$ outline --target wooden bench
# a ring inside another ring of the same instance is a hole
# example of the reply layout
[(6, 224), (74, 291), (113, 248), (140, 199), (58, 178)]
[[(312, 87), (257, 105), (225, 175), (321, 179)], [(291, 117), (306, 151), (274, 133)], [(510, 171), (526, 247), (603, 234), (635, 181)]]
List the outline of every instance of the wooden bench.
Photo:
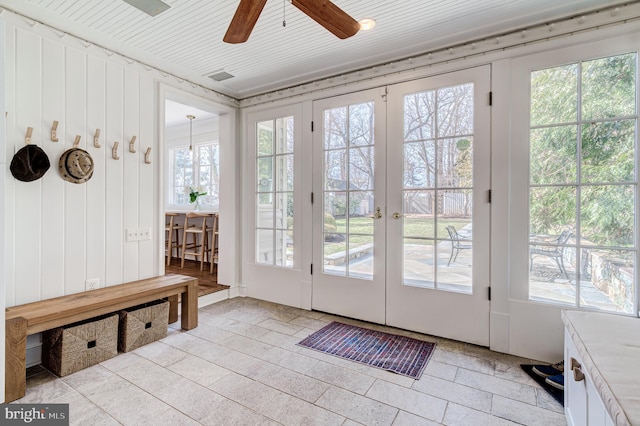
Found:
[(26, 391), (26, 336), (91, 318), (166, 297), (170, 301), (169, 324), (178, 320), (178, 298), (181, 294), (181, 327), (185, 330), (196, 328), (198, 321), (197, 301), (198, 283), (197, 278), (171, 274), (74, 294), (12, 307), (6, 309), (5, 364), (5, 402), (11, 402), (24, 396)]

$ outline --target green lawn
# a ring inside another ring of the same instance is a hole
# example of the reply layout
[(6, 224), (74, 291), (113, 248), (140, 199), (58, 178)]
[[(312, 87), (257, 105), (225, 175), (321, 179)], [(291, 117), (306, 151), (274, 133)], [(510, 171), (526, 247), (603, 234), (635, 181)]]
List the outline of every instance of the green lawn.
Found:
[[(404, 236), (407, 238), (414, 238), (413, 243), (428, 245), (433, 245), (434, 231), (434, 222), (433, 218), (419, 217), (404, 217)], [(373, 224), (373, 219), (366, 217), (350, 218), (350, 249), (367, 243), (372, 242)], [(442, 239), (448, 239), (449, 237), (445, 227), (451, 225), (459, 230), (470, 222), (470, 219), (450, 218), (441, 218), (438, 220), (437, 233), (437, 238)], [(339, 242), (325, 242), (325, 255), (334, 253), (346, 250), (346, 241)], [(343, 234), (346, 232), (346, 219), (336, 219), (336, 233)], [(431, 240), (416, 240), (415, 238), (431, 238)]]

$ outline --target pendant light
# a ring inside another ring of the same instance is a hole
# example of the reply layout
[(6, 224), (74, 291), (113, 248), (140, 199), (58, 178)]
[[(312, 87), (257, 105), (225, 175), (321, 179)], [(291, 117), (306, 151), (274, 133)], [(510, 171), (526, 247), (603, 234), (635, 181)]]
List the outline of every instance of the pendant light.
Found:
[(197, 118), (193, 115), (187, 115), (186, 118), (188, 118), (190, 121), (190, 126), (189, 139), (190, 143), (189, 148), (190, 151), (193, 151), (192, 138), (192, 125), (193, 119)]

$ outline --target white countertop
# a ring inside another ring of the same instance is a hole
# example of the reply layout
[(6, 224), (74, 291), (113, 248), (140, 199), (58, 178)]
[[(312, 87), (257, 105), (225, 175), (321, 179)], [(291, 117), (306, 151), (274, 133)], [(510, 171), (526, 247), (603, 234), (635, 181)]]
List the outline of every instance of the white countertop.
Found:
[(577, 311), (562, 311), (562, 319), (575, 344), (584, 369), (588, 374), (601, 397), (608, 412), (616, 425), (640, 425), (640, 319), (604, 313)]

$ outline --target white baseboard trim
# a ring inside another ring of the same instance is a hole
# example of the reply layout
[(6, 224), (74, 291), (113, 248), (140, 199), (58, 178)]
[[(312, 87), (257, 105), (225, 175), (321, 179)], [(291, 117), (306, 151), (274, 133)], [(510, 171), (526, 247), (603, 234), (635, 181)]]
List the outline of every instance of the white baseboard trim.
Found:
[(222, 301), (230, 298), (230, 289), (226, 289), (228, 290), (223, 290), (212, 293), (202, 296), (198, 297), (198, 308), (200, 308)]
[(236, 287), (231, 287), (229, 290), (229, 298), (240, 297), (246, 297), (247, 293), (247, 289), (246, 286), (234, 286)]

